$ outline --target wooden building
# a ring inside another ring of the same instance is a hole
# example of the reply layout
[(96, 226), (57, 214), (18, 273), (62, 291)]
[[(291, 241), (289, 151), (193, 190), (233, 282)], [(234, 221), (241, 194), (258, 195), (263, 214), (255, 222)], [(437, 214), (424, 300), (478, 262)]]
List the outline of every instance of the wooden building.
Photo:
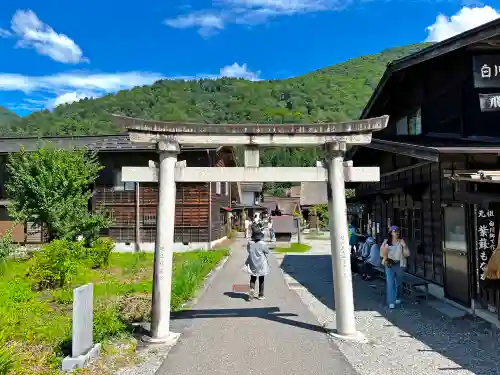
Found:
[[(129, 142), (128, 135), (57, 137), (38, 139), (34, 138), (0, 139), (1, 170), (0, 191), (3, 204), (0, 208), (2, 215), (0, 223), (0, 233), (12, 226), (6, 208), (7, 200), (4, 189), (6, 154), (18, 151), (21, 145), (27, 150), (36, 150), (40, 144), (47, 142), (63, 148), (75, 147), (97, 150), (101, 164), (105, 166), (95, 184), (93, 198), (89, 205), (91, 209), (103, 209), (112, 216), (113, 222), (110, 228), (104, 234), (115, 240), (117, 250), (132, 251), (136, 249), (137, 242), (142, 250), (153, 250), (156, 232), (156, 217), (158, 198), (157, 183), (122, 183), (121, 178), (121, 167), (126, 166), (147, 166), (150, 159), (157, 162), (158, 156), (152, 144), (138, 144)], [(227, 230), (227, 213), (230, 209), (232, 200), (237, 190), (233, 184), (223, 183), (177, 183), (175, 229), (174, 236), (176, 244), (175, 251), (191, 249), (207, 248), (226, 236)], [(211, 148), (183, 147), (178, 157), (179, 161), (185, 160), (188, 166), (235, 166), (231, 148)], [(43, 231), (27, 225), (17, 227), (14, 233), (14, 240), (21, 243), (39, 243), (44, 241)]]
[(500, 213), (500, 187), (494, 177), (500, 166), (500, 22), (497, 20), (436, 44), (390, 64), (360, 118), (366, 118), (386, 114), (391, 116), (387, 129), (376, 133), (370, 145), (352, 149), (347, 156), (358, 166), (379, 166), (381, 174), (380, 182), (355, 184), (357, 201), (362, 204), (362, 230), (369, 230), (380, 241), (387, 237), (390, 225), (399, 225), (411, 248), (408, 272), (432, 282), (436, 293), (444, 293), (444, 297), (465, 308), (495, 316), (500, 309), (499, 295), (481, 280), (485, 261), (497, 244), (498, 228), (497, 217)]

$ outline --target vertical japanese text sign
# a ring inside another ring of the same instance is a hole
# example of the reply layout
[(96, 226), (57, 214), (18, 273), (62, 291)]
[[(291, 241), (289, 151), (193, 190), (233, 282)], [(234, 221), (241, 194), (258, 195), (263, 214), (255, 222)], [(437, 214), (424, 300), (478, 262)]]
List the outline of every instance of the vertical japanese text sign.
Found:
[(477, 226), (478, 256), (479, 280), (485, 280), (485, 273), (488, 262), (496, 245), (496, 218), (495, 213), (492, 209), (479, 208), (477, 214)]

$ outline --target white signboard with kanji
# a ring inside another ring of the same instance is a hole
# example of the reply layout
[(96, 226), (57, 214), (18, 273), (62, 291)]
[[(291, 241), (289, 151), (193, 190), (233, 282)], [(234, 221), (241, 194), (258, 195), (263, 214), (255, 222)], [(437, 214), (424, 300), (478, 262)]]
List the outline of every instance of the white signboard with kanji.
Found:
[(492, 253), (496, 246), (496, 216), (494, 211), (490, 209), (478, 208), (477, 215), (477, 236), (479, 279), (481, 280), (485, 280), (485, 274), (487, 265)]

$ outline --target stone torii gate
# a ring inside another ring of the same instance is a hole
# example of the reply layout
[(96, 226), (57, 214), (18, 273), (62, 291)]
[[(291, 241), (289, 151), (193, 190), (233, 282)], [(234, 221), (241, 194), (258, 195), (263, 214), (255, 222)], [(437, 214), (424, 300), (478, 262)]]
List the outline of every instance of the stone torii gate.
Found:
[[(148, 182), (159, 181), (159, 198), (157, 218), (150, 336), (146, 339), (151, 342), (174, 342), (179, 335), (170, 331), (170, 312), (176, 188), (176, 182), (309, 182), (326, 183), (329, 209), (333, 276), (336, 313), (336, 331), (332, 333), (336, 337), (353, 340), (363, 340), (363, 335), (356, 330), (355, 321), (349, 246), (347, 235), (348, 231), (346, 217), (345, 182), (379, 181), (379, 167), (355, 167), (343, 161), (345, 153), (350, 146), (367, 144), (371, 142), (372, 132), (386, 128), (389, 116), (332, 124), (222, 124), (209, 124), (175, 123), (144, 120), (120, 116), (113, 116), (118, 124), (128, 130), (132, 142), (143, 143), (156, 143), (159, 156), (159, 167), (122, 167), (122, 181)], [(322, 146), (327, 150), (326, 167), (259, 167), (259, 147), (289, 147)], [(245, 149), (245, 167), (190, 167), (183, 163), (177, 163), (177, 157), (181, 146), (239, 146)]]

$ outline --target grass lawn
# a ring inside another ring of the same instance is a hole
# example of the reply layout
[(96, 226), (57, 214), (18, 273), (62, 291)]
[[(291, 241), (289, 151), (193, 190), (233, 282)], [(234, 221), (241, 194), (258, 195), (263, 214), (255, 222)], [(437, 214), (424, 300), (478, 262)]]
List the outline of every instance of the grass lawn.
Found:
[(278, 247), (272, 250), (275, 252), (278, 253), (302, 253), (306, 252), (310, 250), (311, 246), (307, 245), (308, 244), (291, 243), (291, 246), (288, 248), (281, 248)]
[[(28, 265), (26, 261), (9, 261), (6, 265), (5, 272), (0, 277), (0, 344), (11, 348), (15, 351), (16, 366), (13, 374), (58, 374), (62, 358), (67, 354), (71, 344), (71, 328), (72, 288), (90, 282), (94, 282), (94, 341), (106, 344), (109, 340), (131, 336), (132, 330), (129, 323), (148, 320), (150, 311), (153, 270), (153, 253), (112, 253), (110, 265), (107, 269), (82, 269), (68, 288), (37, 292), (32, 290), (32, 284), (26, 276)], [(193, 297), (207, 275), (228, 253), (227, 249), (220, 249), (208, 252), (200, 251), (174, 254), (172, 297), (171, 305), (174, 311), (182, 309), (182, 305)]]

